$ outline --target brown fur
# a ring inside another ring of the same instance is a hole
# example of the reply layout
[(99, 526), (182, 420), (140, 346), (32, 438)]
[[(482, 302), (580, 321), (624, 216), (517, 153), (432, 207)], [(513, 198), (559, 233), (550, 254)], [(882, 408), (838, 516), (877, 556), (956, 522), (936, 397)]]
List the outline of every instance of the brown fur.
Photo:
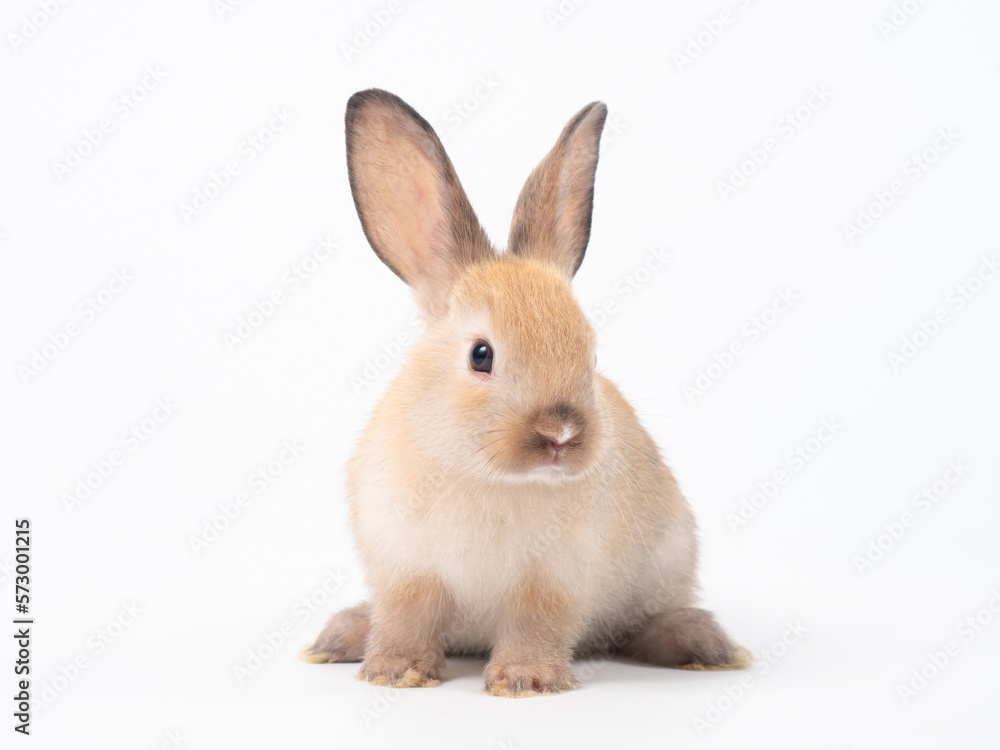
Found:
[(713, 615), (702, 609), (691, 607), (660, 613), (654, 617), (625, 644), (621, 651), (625, 655), (640, 661), (660, 666), (699, 670), (724, 669), (739, 669), (749, 666), (749, 654), (731, 642), (717, 623)]
[(332, 617), (313, 645), (304, 650), (300, 655), (303, 660), (311, 663), (358, 662), (363, 660), (369, 629), (369, 605), (365, 603), (339, 612)]
[(369, 682), (395, 687), (426, 686), (437, 684), (436, 679), (445, 659), (445, 636), (452, 605), (449, 596), (440, 582), (428, 577), (398, 577), (373, 586), (381, 592), (376, 609), (377, 614), (370, 631), (361, 673)]
[(485, 669), (485, 689), (492, 694), (513, 697), (559, 692), (577, 686), (569, 665), (575, 634), (582, 614), (573, 601), (537, 578), (532, 577), (521, 582), (512, 594), (505, 617), (498, 631), (490, 662)]
[(449, 258), (456, 255), (464, 263), (481, 260), (495, 254), (476, 217), (439, 139), (429, 123), (405, 103), (387, 92), (369, 90), (354, 94), (347, 104), (346, 127), (349, 178), (356, 206), (365, 233), (379, 257), (396, 273), (411, 285), (428, 307), (432, 304), (431, 289), (450, 278), (454, 268)]
[(566, 126), (553, 149), (530, 175), (518, 199), (508, 241), (508, 251), (516, 255), (541, 258), (553, 264), (569, 277), (574, 275), (582, 262), (590, 236), (594, 180), (598, 158), (598, 143), (607, 113), (607, 106), (595, 101), (581, 110)]
[[(499, 254), (489, 247), (436, 134), (409, 106), (386, 92), (368, 91), (351, 97), (347, 119), (351, 184), (364, 229), (377, 254), (413, 287), (427, 325), (372, 417), (347, 468), (350, 521), (372, 593), (370, 603), (335, 615), (304, 658), (315, 661), (363, 661), (361, 677), (375, 684), (403, 687), (436, 685), (447, 653), (490, 653), (484, 688), (493, 695), (520, 696), (551, 693), (575, 687), (570, 661), (574, 653), (619, 653), (662, 666), (707, 669), (745, 667), (748, 655), (728, 638), (709, 612), (695, 608), (697, 544), (693, 515), (652, 439), (615, 386), (595, 372), (595, 332), (571, 292), (570, 282), (587, 246), (599, 136), (607, 110), (597, 102), (581, 110), (528, 181), (517, 204), (509, 253)], [(469, 347), (487, 340), (495, 351), (491, 373), (470, 368)]]

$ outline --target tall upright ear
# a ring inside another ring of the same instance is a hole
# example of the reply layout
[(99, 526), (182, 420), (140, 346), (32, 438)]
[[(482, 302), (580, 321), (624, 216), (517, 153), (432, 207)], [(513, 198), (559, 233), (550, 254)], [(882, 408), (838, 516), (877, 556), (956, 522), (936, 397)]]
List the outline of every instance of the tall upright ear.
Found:
[(346, 113), (346, 139), (348, 170), (352, 193), (365, 235), (378, 257), (414, 289), (419, 305), (427, 312), (437, 309), (444, 301), (451, 282), (462, 265), (493, 257), (494, 251), (472, 208), (441, 142), (430, 124), (399, 97), (377, 88), (355, 93), (349, 100)]
[(568, 277), (573, 277), (582, 262), (590, 235), (595, 175), (599, 152), (599, 143), (608, 109), (602, 102), (593, 102), (578, 112), (565, 127), (555, 146), (530, 175), (521, 192), (514, 213), (508, 244), (508, 251), (520, 256), (539, 258), (553, 263)]

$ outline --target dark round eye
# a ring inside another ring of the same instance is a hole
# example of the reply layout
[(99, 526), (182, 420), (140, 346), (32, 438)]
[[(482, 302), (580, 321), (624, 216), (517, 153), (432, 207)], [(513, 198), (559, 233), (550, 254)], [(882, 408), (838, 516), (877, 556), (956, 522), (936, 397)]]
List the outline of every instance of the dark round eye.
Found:
[(476, 372), (491, 373), (493, 366), (493, 350), (489, 343), (480, 340), (473, 345), (470, 354), (470, 365)]

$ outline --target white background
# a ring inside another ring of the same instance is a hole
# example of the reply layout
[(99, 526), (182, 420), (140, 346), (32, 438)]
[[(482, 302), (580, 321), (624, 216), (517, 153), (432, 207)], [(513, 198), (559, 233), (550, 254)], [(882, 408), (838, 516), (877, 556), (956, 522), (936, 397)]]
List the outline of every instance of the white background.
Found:
[[(889, 0), (642, 3), (409, 2), (360, 4), (250, 0), (225, 13), (210, 1), (67, 3), (48, 18), (42, 1), (14, 0), (1, 13), (0, 294), (2, 301), (2, 613), (13, 618), (13, 519), (32, 519), (33, 692), (49, 698), (18, 747), (167, 748), (180, 731), (182, 748), (371, 747), (551, 748), (556, 747), (997, 747), (1000, 610), (998, 408), (1000, 277), (979, 284), (960, 308), (952, 299), (998, 250), (1000, 7), (986, 0), (907, 2), (901, 16)], [(353, 680), (357, 665), (306, 665), (295, 658), (331, 613), (365, 597), (346, 525), (342, 468), (369, 412), (402, 362), (392, 343), (417, 333), (409, 291), (372, 255), (355, 216), (344, 167), (343, 111), (349, 94), (374, 85), (400, 94), (437, 127), (481, 220), (501, 246), (520, 185), (572, 115), (589, 100), (604, 100), (611, 110), (598, 173), (592, 240), (574, 288), (586, 310), (612, 309), (600, 327), (600, 366), (633, 401), (682, 484), (701, 523), (703, 599), (734, 636), (762, 658), (737, 701), (739, 673), (687, 673), (618, 662), (576, 666), (582, 689), (556, 697), (513, 702), (481, 694), (481, 662), (449, 661), (447, 680), (437, 689), (389, 692)], [(189, 222), (180, 209), (231, 160), (241, 171)], [(286, 291), (282, 304), (240, 345), (225, 339), (275, 289)], [(213, 542), (196, 552), (191, 541), (241, 492), (251, 501)], [(294, 290), (283, 280), (327, 235), (339, 248)], [(249, 477), (278, 457), (286, 440), (304, 449), (261, 494)], [(68, 509), (66, 499), (115, 450), (123, 460), (86, 500)], [(943, 307), (948, 320), (902, 365), (889, 359)], [(788, 480), (734, 531), (741, 502), (783, 470)], [(735, 341), (745, 348), (695, 399), (684, 392)], [(753, 342), (745, 332), (783, 289), (797, 299)], [(863, 572), (857, 562), (908, 511), (914, 522)], [(78, 311), (124, 270), (133, 280), (93, 316)], [(123, 436), (154, 413), (157, 398), (177, 405), (140, 443)], [(293, 119), (259, 151), (245, 140), (268, 126), (277, 107)], [(870, 205), (879, 218), (851, 243), (845, 230)], [(3, 641), (4, 696), (14, 691), (12, 637)], [(736, 169), (754, 173), (725, 198), (718, 187)], [(357, 34), (380, 11), (391, 20), (368, 42)], [(937, 676), (929, 656), (952, 641), (952, 656)], [(770, 138), (773, 151), (758, 169), (744, 162)], [(915, 695), (900, 695), (921, 668), (932, 676)], [(874, 201), (897, 179), (902, 187), (885, 211)], [(832, 440), (811, 442), (825, 419), (839, 426)], [(78, 327), (64, 348), (44, 348), (73, 322)], [(774, 647), (790, 626), (806, 630), (792, 646)], [(938, 481), (937, 502), (919, 506), (915, 497)], [(108, 132), (89, 150), (85, 138), (105, 119)], [(647, 271), (654, 247), (670, 254), (667, 264)], [(269, 651), (266, 638), (285, 624), (284, 644)], [(356, 384), (376, 358), (382, 366), (371, 383)], [(72, 151), (83, 158), (68, 174), (58, 167)], [(6, 703), (3, 733), (13, 734), (12, 702)], [(950, 461), (967, 468), (944, 485)], [(799, 445), (810, 460), (789, 459)]]

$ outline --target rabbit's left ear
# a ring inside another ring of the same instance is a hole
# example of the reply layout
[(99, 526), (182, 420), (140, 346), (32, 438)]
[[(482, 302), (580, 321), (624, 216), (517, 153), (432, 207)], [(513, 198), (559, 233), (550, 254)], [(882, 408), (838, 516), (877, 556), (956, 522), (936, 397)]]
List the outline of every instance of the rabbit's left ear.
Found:
[(555, 265), (568, 277), (573, 277), (582, 262), (590, 236), (594, 186), (600, 139), (607, 113), (607, 106), (600, 102), (593, 102), (582, 109), (565, 127), (555, 146), (530, 175), (521, 192), (515, 210), (508, 242), (508, 251), (517, 255), (545, 260)]
[(350, 184), (356, 207), (366, 236), (377, 255), (413, 288), (419, 304), (425, 312), (439, 310), (453, 279), (462, 266), (494, 257), (495, 253), (472, 208), (441, 142), (428, 122), (396, 95), (376, 89), (357, 92), (349, 99), (346, 115), (346, 139)]

